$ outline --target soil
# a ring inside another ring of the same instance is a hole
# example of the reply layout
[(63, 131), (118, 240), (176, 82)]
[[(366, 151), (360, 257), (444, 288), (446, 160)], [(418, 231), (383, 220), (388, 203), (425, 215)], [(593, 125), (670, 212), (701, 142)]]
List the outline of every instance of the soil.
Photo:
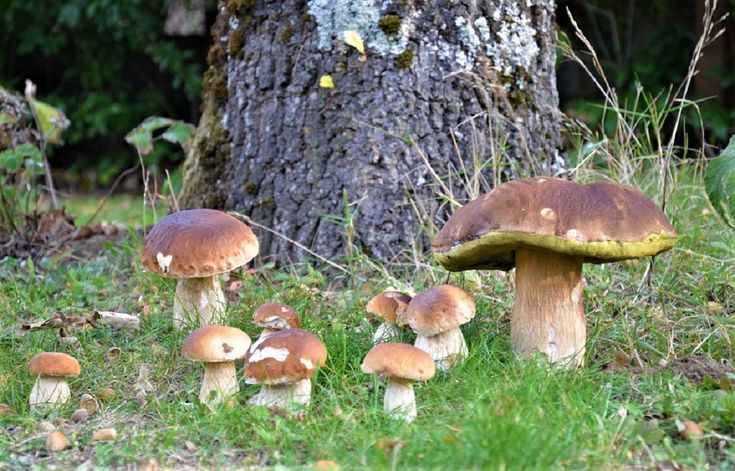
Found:
[(27, 215), (21, 228), (12, 232), (0, 232), (0, 259), (7, 257), (23, 259), (30, 257), (34, 259), (45, 257), (55, 257), (61, 259), (82, 259), (91, 258), (101, 254), (106, 241), (117, 242), (126, 235), (126, 231), (118, 226), (105, 223), (97, 223), (80, 227), (75, 226), (74, 217), (62, 209), (40, 214)]

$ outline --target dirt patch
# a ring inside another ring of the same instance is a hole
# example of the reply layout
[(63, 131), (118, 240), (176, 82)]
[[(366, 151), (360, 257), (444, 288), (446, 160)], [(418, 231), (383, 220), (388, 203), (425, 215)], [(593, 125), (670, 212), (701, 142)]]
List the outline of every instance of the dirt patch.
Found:
[(661, 371), (671, 371), (674, 375), (683, 377), (695, 384), (701, 384), (704, 380), (706, 376), (716, 380), (733, 371), (732, 367), (726, 366), (706, 355), (694, 355), (675, 359), (670, 362), (665, 366), (657, 369)]
[(74, 217), (62, 209), (40, 214), (31, 214), (26, 216), (21, 228), (15, 231), (7, 233), (0, 232), (0, 259), (7, 257), (23, 259), (30, 257), (34, 259), (43, 257), (74, 258), (85, 258), (97, 256), (103, 251), (105, 241), (117, 242), (126, 235), (126, 231), (115, 225), (100, 223), (79, 227), (75, 225)]

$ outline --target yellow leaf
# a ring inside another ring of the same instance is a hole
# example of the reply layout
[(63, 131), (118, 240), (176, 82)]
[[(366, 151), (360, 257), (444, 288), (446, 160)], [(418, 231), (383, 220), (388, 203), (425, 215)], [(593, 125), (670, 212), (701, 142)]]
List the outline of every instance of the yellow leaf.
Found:
[(334, 88), (335, 86), (331, 76), (329, 75), (323, 75), (322, 77), (321, 75), (319, 82), (319, 86), (323, 88)]
[(344, 39), (345, 43), (353, 47), (358, 50), (361, 54), (365, 54), (364, 44), (362, 39), (360, 35), (357, 31), (352, 30), (344, 31)]
[(29, 97), (28, 102), (32, 109), (38, 121), (39, 129), (47, 141), (53, 144), (57, 144), (61, 143), (61, 135), (63, 131), (67, 129), (70, 123), (62, 111), (45, 103)]

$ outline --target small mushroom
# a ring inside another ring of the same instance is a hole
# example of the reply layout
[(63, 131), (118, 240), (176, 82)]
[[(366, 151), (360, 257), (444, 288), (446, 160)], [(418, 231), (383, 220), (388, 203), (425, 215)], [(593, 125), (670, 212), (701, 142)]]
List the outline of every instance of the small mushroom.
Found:
[(515, 300), (511, 321), (511, 343), (515, 351), (526, 357), (540, 350), (550, 361), (579, 365), (583, 362), (586, 338), (586, 329), (582, 296), (582, 264), (618, 261), (658, 254), (671, 248), (678, 237), (661, 209), (643, 193), (629, 186), (607, 182), (583, 185), (558, 178), (534, 177), (504, 183), (456, 211), (431, 243), (435, 258), (449, 271), (484, 269), (510, 270), (515, 267)]
[(249, 227), (237, 219), (224, 212), (210, 209), (192, 209), (171, 214), (159, 221), (148, 234), (144, 242), (144, 248), (141, 258), (146, 269), (161, 276), (179, 279), (173, 306), (173, 323), (176, 328), (182, 328), (186, 325), (201, 326), (221, 322), (227, 304), (217, 275), (228, 272), (249, 262), (259, 251), (258, 240)]
[(66, 377), (79, 375), (81, 371), (78, 361), (73, 357), (64, 353), (52, 352), (43, 352), (34, 356), (29, 363), (29, 373), (39, 375), (30, 393), (29, 402), (31, 410), (43, 406), (54, 406), (64, 404), (70, 399), (71, 395)]
[(383, 322), (378, 326), (373, 335), (373, 345), (384, 342), (396, 341), (400, 336), (400, 329), (398, 323), (400, 322), (401, 314), (406, 311), (407, 306), (411, 299), (409, 295), (401, 292), (388, 290), (381, 293), (375, 296), (369, 300), (366, 306), (366, 311), (382, 319)]
[(182, 349), (182, 355), (188, 359), (203, 362), (205, 370), (199, 397), (201, 402), (211, 408), (218, 406), (237, 393), (239, 389), (235, 365), (235, 361), (241, 359), (246, 355), (251, 342), (247, 334), (239, 329), (231, 327), (215, 325), (201, 327), (193, 331), (186, 337)]
[(253, 323), (264, 329), (259, 337), (260, 340), (277, 331), (292, 328), (300, 328), (300, 322), (296, 313), (290, 306), (276, 302), (266, 302), (255, 311), (252, 318)]
[(310, 404), (311, 378), (316, 370), (325, 364), (327, 353), (325, 346), (315, 335), (301, 329), (294, 328), (279, 331), (255, 342), (249, 352), (246, 361), (244, 372), (245, 382), (249, 384), (262, 384), (261, 390), (247, 402), (252, 405), (263, 406), (276, 409), (291, 410)]
[(399, 343), (381, 343), (370, 350), (364, 359), (361, 368), (364, 373), (387, 377), (387, 385), (384, 396), (384, 409), (391, 417), (409, 422), (413, 421), (417, 416), (417, 409), (413, 385), (413, 381), (426, 381), (435, 375), (435, 362), (425, 351), (410, 345)]
[(475, 315), (475, 304), (471, 297), (461, 288), (451, 285), (439, 285), (414, 296), (408, 306), (405, 316), (410, 327), (417, 335), (414, 346), (428, 353), (435, 362), (438, 369), (446, 371), (455, 365), (468, 355), (467, 345), (459, 326), (469, 322)]

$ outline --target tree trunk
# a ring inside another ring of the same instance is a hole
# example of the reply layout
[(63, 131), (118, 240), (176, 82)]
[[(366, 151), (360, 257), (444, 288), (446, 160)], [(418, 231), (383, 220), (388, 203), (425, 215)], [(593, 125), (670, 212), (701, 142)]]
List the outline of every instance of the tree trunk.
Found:
[[(564, 166), (558, 154), (560, 119), (555, 79), (554, 0), (423, 1), (338, 0), (285, 1), (233, 0), (220, 4), (205, 82), (203, 114), (186, 164), (182, 199), (184, 206), (234, 209), (329, 258), (349, 255), (356, 245), (366, 254), (387, 259), (414, 248), (421, 250), (448, 210), (505, 178), (531, 174), (554, 174)], [(305, 255), (285, 239), (260, 231), (261, 255), (298, 262)], [(344, 30), (357, 31), (365, 44), (365, 56), (344, 42)], [(320, 77), (330, 74), (334, 88), (320, 87)]]

